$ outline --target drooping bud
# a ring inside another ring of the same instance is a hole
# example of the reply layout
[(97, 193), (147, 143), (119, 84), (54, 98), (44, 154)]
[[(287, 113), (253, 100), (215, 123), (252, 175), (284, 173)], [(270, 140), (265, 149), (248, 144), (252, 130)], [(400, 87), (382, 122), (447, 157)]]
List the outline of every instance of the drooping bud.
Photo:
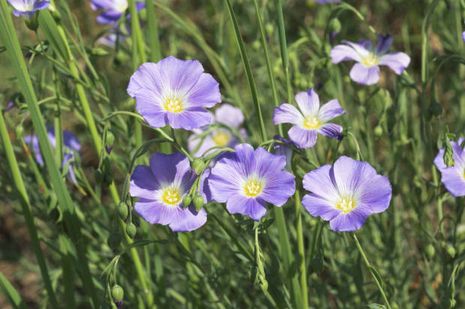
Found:
[(444, 152), (443, 159), (446, 166), (451, 167), (455, 165), (454, 159), (453, 156), (453, 151), (452, 146), (448, 137), (448, 135), (447, 133), (445, 137), (444, 148)]
[(329, 25), (329, 29), (330, 33), (338, 33), (340, 32), (342, 27), (340, 21), (338, 20), (340, 19), (334, 18), (330, 21)]
[(116, 284), (112, 287), (111, 292), (111, 293), (113, 301), (117, 303), (122, 301), (124, 297), (124, 291), (122, 287)]

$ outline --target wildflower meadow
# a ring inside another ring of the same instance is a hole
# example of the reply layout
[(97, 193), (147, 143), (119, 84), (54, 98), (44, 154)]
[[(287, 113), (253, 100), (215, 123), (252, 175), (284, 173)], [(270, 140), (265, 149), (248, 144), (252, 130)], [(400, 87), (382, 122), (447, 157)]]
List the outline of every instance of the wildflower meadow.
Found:
[(369, 308), (374, 309), (465, 308), (465, 0), (11, 0), (0, 1), (0, 308)]

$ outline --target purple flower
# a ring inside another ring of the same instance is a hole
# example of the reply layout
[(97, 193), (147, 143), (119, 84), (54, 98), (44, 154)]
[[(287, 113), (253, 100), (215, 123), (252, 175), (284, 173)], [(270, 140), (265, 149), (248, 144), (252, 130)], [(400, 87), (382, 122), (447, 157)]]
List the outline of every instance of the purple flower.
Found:
[(206, 224), (207, 216), (205, 209), (196, 212), (193, 206), (183, 208), (183, 199), (188, 193), (194, 182), (196, 177), (190, 166), (189, 160), (180, 153), (169, 154), (155, 153), (150, 160), (150, 166), (140, 165), (136, 167), (131, 177), (130, 186), (130, 193), (132, 197), (138, 198), (135, 207), (136, 212), (151, 224), (155, 224), (168, 225), (173, 232), (186, 232), (195, 230)]
[[(117, 22), (125, 12), (128, 8), (128, 4), (127, 0), (91, 0), (91, 6), (93, 10), (101, 12), (97, 18), (97, 22), (101, 24), (113, 24)], [(144, 3), (137, 2), (136, 4), (137, 10), (141, 10), (144, 6)]]
[(456, 142), (451, 140), (450, 144), (452, 149), (452, 156), (454, 163), (452, 166), (447, 166), (444, 161), (444, 148), (440, 149), (434, 161), (434, 163), (441, 173), (441, 180), (444, 185), (450, 194), (456, 197), (465, 196), (465, 153), (463, 148), (461, 145), (463, 142), (463, 138), (461, 138)]
[(302, 202), (307, 211), (314, 217), (320, 217), (326, 221), (330, 221), (330, 228), (334, 231), (342, 232), (359, 230), (369, 215), (383, 212), (389, 207), (392, 191), (388, 178), (377, 174), (374, 168), (369, 164), (365, 162), (354, 160), (346, 156), (342, 156), (332, 165), (325, 165), (304, 175), (303, 184), (305, 189), (312, 193), (305, 195)]
[(11, 6), (12, 5), (14, 9), (13, 14), (16, 16), (23, 16), (21, 15), (29, 16), (33, 15), (36, 11), (41, 10), (46, 8), (50, 5), (50, 1), (48, 0), (8, 0)]
[(253, 147), (247, 144), (240, 144), (235, 147), (235, 152), (226, 154), (220, 159), (212, 169), (208, 181), (208, 185), (210, 189), (213, 200), (222, 203), (226, 203), (227, 209), (231, 214), (240, 214), (248, 216), (254, 220), (258, 221), (265, 215), (266, 211), (265, 205), (268, 203), (279, 207), (285, 204), (289, 198), (295, 192), (295, 185), (294, 176), (290, 173), (284, 170), (286, 163), (286, 158), (283, 156), (274, 155), (261, 148), (253, 149)]
[[(62, 167), (68, 166), (68, 176), (71, 181), (76, 184), (77, 182), (74, 169), (73, 163), (75, 154), (79, 152), (81, 147), (80, 143), (76, 136), (70, 131), (64, 130), (63, 133), (63, 158)], [(36, 161), (40, 166), (44, 166), (44, 161), (40, 149), (38, 137), (35, 135), (29, 135), (24, 138), (26, 143), (31, 147), (35, 157)], [(56, 142), (55, 133), (53, 128), (49, 127), (47, 131), (49, 140), (52, 147), (55, 148), (56, 146)]]
[(380, 66), (387, 66), (399, 76), (408, 66), (410, 62), (410, 57), (406, 54), (401, 52), (391, 53), (387, 53), (393, 41), (391, 36), (379, 36), (376, 48), (372, 48), (371, 42), (365, 41), (360, 43), (344, 42), (344, 44), (335, 46), (331, 51), (332, 62), (335, 64), (345, 61), (356, 61), (356, 63), (351, 70), (350, 75), (351, 79), (359, 84), (370, 85), (376, 84), (379, 80), (380, 76)]
[(465, 32), (462, 33), (462, 38), (465, 43)]
[(181, 60), (171, 56), (156, 63), (146, 63), (140, 66), (138, 70), (132, 76), (127, 90), (129, 95), (136, 99), (136, 109), (144, 118), (151, 127), (158, 128), (168, 125), (176, 129), (180, 128), (190, 130), (208, 125), (212, 122), (212, 115), (204, 108), (211, 108), (222, 100), (218, 83), (210, 74), (204, 73), (203, 67), (198, 60)]
[(296, 95), (295, 99), (299, 107), (299, 109), (290, 104), (286, 103), (282, 104), (274, 110), (273, 121), (275, 125), (285, 123), (294, 124), (288, 133), (289, 137), (299, 148), (310, 148), (314, 146), (317, 140), (317, 135), (320, 134), (333, 138), (340, 138), (343, 128), (339, 125), (327, 122), (330, 120), (345, 113), (337, 100), (332, 100), (320, 107), (319, 95), (312, 89), (310, 89), (306, 92), (301, 92)]
[[(233, 147), (238, 144), (238, 139), (234, 136), (232, 132), (226, 128), (220, 128), (195, 129), (194, 134), (189, 137), (188, 144), (189, 150), (194, 153), (194, 156), (199, 157), (206, 153), (210, 149), (216, 147)], [(214, 123), (225, 125), (232, 129), (239, 129), (244, 120), (244, 116), (241, 110), (229, 104), (221, 104), (221, 106), (216, 109), (214, 117)], [(239, 132), (242, 137), (246, 137), (246, 132), (242, 130)]]

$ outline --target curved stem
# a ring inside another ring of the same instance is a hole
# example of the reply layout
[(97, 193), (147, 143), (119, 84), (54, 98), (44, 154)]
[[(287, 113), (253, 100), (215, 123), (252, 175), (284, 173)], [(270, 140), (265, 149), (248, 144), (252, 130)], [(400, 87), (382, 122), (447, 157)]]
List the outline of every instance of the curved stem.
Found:
[(375, 281), (378, 288), (388, 309), (391, 309), (391, 306), (388, 300), (385, 292), (383, 288), (379, 277), (376, 275), (374, 266), (372, 266), (367, 257), (356, 235), (354, 233), (353, 236), (357, 247), (366, 265), (372, 276)]

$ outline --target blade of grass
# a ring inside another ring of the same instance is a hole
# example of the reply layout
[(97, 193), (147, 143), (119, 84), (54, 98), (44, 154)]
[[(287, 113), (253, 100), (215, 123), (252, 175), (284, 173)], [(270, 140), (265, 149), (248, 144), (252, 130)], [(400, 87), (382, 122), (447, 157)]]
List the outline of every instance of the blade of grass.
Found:
[(15, 308), (25, 309), (26, 307), (20, 295), (17, 291), (4, 275), (0, 271), (0, 287), (3, 291), (6, 296), (9, 300), (12, 306)]

